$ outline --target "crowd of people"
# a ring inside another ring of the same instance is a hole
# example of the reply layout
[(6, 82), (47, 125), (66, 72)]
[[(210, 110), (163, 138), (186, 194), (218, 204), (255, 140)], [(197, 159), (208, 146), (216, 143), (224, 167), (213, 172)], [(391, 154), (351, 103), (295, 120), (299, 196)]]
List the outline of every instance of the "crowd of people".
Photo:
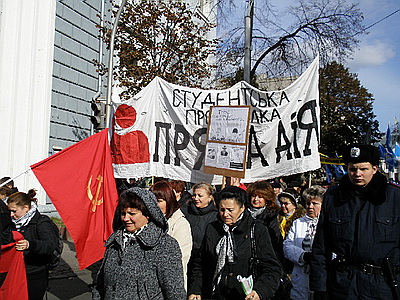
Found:
[[(367, 145), (351, 145), (342, 153), (348, 173), (340, 179), (339, 184), (328, 189), (318, 185), (263, 180), (244, 185), (236, 178), (228, 178), (224, 187), (217, 191), (210, 183), (202, 182), (190, 186), (179, 180), (158, 179), (149, 189), (133, 186), (134, 184), (119, 185), (119, 198), (113, 224), (114, 232), (105, 243), (106, 251), (93, 290), (93, 299), (186, 299), (190, 300), (213, 299), (239, 299), (243, 300), (276, 299), (400, 299), (397, 284), (400, 273), (400, 188), (387, 182), (385, 177), (378, 171), (379, 155), (375, 147)], [(5, 229), (10, 228), (21, 232), (25, 238), (16, 244), (17, 251), (24, 251), (30, 299), (42, 299), (47, 285), (48, 272), (45, 260), (54, 249), (55, 237), (49, 232), (48, 221), (39, 214), (34, 199), (34, 193), (11, 192), (11, 187), (0, 188), (1, 204), (2, 245), (12, 238)]]
[[(202, 182), (190, 185), (182, 181), (159, 178), (148, 189), (135, 187), (136, 183), (118, 182), (120, 198), (116, 212), (114, 226), (115, 232), (106, 244), (107, 250), (99, 274), (94, 293), (96, 299), (120, 299), (122, 290), (129, 299), (268, 299), (305, 299), (308, 289), (309, 258), (311, 251), (311, 246), (315, 233), (311, 228), (317, 221), (325, 189), (319, 186), (306, 187), (296, 182), (291, 182), (284, 188), (282, 183), (264, 180), (248, 184), (241, 183), (239, 179), (227, 177), (224, 188), (217, 190), (210, 183)], [(150, 203), (158, 205), (165, 219), (166, 227), (148, 211)], [(158, 228), (157, 241), (151, 247), (145, 239), (151, 232)], [(249, 291), (245, 292), (240, 278), (247, 278), (251, 276), (254, 282)], [(175, 239), (179, 248), (179, 253), (170, 245), (165, 245), (164, 239), (170, 240), (170, 236)], [(126, 264), (133, 264), (131, 255), (138, 255), (138, 263), (128, 271)], [(142, 222), (136, 220), (135, 214), (143, 215)], [(127, 203), (127, 195), (135, 199), (135, 203), (131, 202)], [(128, 250), (130, 244), (135, 245), (135, 250)], [(289, 280), (289, 285), (283, 285), (283, 279)], [(286, 243), (289, 239), (296, 242), (291, 245)], [(130, 280), (135, 281), (128, 285), (124, 283)], [(301, 222), (302, 227), (297, 225), (297, 219)], [(154, 263), (159, 256), (159, 263)], [(293, 252), (300, 256), (295, 258)], [(163, 247), (169, 251), (161, 251)]]

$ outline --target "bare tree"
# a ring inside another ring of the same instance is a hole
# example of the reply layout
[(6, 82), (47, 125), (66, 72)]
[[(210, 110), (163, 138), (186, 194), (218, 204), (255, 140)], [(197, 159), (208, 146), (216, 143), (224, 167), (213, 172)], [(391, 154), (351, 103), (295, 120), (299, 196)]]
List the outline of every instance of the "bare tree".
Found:
[[(350, 57), (358, 43), (357, 34), (364, 32), (364, 28), (362, 24), (363, 17), (358, 5), (344, 0), (300, 0), (296, 6), (289, 7), (284, 14), (278, 14), (274, 8), (264, 2), (262, 8), (259, 0), (255, 2), (259, 4), (254, 17), (252, 63), (251, 75), (253, 76), (258, 73), (265, 73), (270, 77), (294, 76), (300, 74), (311, 62), (316, 55), (320, 55), (321, 62), (325, 64), (333, 60), (341, 62)], [(242, 66), (244, 45), (243, 28), (237, 27), (232, 29), (221, 45), (218, 57), (219, 73), (221, 77), (231, 76)]]

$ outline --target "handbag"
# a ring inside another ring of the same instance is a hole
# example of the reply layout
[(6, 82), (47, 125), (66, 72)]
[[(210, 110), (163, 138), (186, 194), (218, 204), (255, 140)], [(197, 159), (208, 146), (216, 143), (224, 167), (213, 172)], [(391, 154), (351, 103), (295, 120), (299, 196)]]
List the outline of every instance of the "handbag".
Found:
[[(250, 272), (253, 277), (254, 282), (259, 274), (258, 270), (259, 260), (256, 254), (256, 243), (254, 231), (255, 226), (255, 222), (252, 222), (250, 231), (251, 249), (251, 257), (249, 262)], [(283, 272), (280, 281), (279, 287), (275, 294), (271, 299), (288, 299), (291, 290), (293, 286), (290, 279), (289, 275), (285, 272)]]
[(255, 224), (255, 222), (252, 222), (250, 230), (251, 251), (251, 255), (249, 263), (250, 273), (253, 277), (254, 282), (255, 281), (259, 274), (258, 270), (259, 260), (257, 257), (256, 252), (256, 244), (254, 232)]

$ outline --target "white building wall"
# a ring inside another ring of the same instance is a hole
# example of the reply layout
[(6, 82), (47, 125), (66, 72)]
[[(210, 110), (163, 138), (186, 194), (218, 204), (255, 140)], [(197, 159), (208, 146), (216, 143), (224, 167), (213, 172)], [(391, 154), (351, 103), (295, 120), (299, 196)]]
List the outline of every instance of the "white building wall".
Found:
[[(31, 165), (47, 157), (48, 153), (52, 77), (54, 38), (55, 0), (2, 0), (0, 7), (1, 11), (0, 26), (0, 119), (1, 125), (0, 138), (2, 142), (0, 148), (0, 177), (6, 176), (15, 177)], [(38, 198), (40, 203), (44, 204), (46, 200), (44, 192), (33, 174), (29, 172), (28, 174), (17, 178), (14, 184), (22, 191), (26, 191), (30, 188), (35, 188), (39, 190)]]

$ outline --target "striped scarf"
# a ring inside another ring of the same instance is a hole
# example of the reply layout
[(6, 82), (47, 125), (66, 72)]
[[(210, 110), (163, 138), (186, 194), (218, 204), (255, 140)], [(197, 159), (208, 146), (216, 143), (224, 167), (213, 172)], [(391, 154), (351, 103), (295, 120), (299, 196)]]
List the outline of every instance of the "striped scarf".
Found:
[(12, 220), (15, 225), (17, 231), (20, 231), (21, 227), (26, 226), (31, 220), (37, 211), (37, 205), (35, 202), (31, 202), (31, 209), (23, 216), (18, 219), (12, 219)]

